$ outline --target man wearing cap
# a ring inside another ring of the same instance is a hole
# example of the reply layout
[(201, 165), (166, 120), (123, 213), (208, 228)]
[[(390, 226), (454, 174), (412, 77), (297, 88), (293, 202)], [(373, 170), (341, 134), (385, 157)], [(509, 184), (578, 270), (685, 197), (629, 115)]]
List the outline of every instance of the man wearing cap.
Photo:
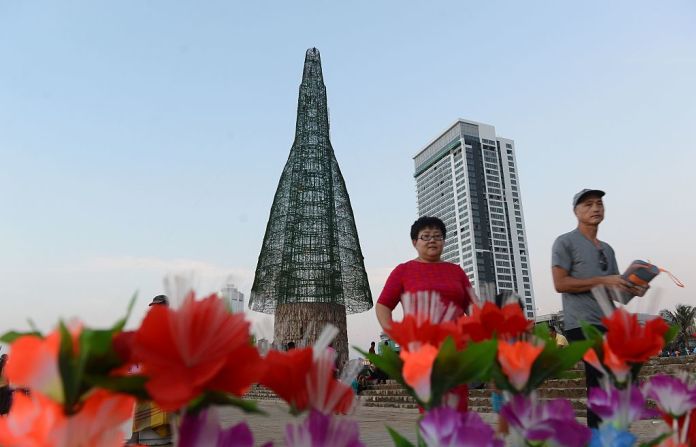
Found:
[(153, 298), (151, 304), (150, 302), (149, 306), (158, 305), (168, 306), (169, 305), (168, 301), (168, 297), (165, 295), (158, 295)]
[[(171, 433), (171, 422), (168, 413), (159, 408), (152, 401), (138, 401), (136, 405), (134, 413), (132, 435), (126, 444), (151, 445), (171, 445), (172, 434)], [(165, 295), (157, 295), (152, 300), (148, 306), (160, 306), (169, 307), (168, 297)]]
[[(600, 286), (618, 289), (626, 301), (634, 296), (642, 296), (646, 289), (636, 287), (621, 277), (612, 247), (597, 238), (598, 228), (604, 217), (603, 191), (594, 189), (583, 189), (573, 197), (573, 207), (578, 223), (577, 228), (558, 237), (553, 244), (552, 253), (552, 272), (555, 289), (562, 295), (564, 326), (566, 338), (571, 341), (584, 339), (580, 322), (586, 322), (596, 327), (603, 332), (607, 332), (600, 320), (605, 316), (591, 291), (593, 287)], [(599, 386), (599, 379), (601, 373), (586, 363), (585, 367), (587, 388)], [(599, 417), (588, 409), (587, 414), (588, 427), (596, 428), (600, 421)]]

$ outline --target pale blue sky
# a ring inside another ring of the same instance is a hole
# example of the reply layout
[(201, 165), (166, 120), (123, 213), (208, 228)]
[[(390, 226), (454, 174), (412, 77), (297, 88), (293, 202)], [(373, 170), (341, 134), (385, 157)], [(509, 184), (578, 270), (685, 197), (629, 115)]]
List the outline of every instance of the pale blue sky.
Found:
[[(690, 1), (482, 2), (237, 2), (118, 1), (29, 2), (0, 0), (0, 297), (0, 330), (26, 328), (25, 317), (32, 316), (42, 328), (49, 328), (58, 316), (78, 316), (97, 326), (117, 319), (132, 291), (142, 293), (132, 324), (138, 324), (150, 297), (160, 292), (163, 274), (195, 270), (203, 292), (218, 287), (229, 274), (248, 295), (273, 195), (293, 138), (297, 95), (305, 49), (315, 46), (321, 51), (331, 117), (332, 142), (350, 193), (373, 292), (377, 296), (390, 269), (413, 256), (407, 231), (416, 215), (412, 155), (460, 116), (494, 125), (499, 135), (515, 140), (537, 303), (540, 314), (560, 309), (560, 298), (551, 287), (549, 267), (552, 239), (575, 226), (569, 200), (583, 186), (606, 189), (607, 218), (599, 236), (615, 247), (621, 267), (634, 258), (650, 259), (675, 271), (688, 285), (679, 291), (664, 278), (656, 279), (656, 290), (635, 306), (645, 310), (693, 302), (690, 285), (696, 283), (694, 179), (696, 106), (696, 6)], [(349, 319), (351, 343), (365, 345), (379, 333), (372, 312)], [(258, 332), (269, 332), (271, 322), (252, 314)]]

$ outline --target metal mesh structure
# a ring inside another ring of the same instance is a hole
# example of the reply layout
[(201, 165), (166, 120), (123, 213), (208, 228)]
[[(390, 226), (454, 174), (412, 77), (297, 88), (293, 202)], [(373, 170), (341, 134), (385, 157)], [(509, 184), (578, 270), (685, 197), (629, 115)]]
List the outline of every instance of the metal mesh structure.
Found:
[[(367, 311), (373, 304), (348, 193), (330, 142), (326, 94), (319, 51), (314, 47), (306, 51), (302, 83), (300, 84), (295, 139), (277, 188), (258, 261), (249, 303), (250, 308), (256, 311), (276, 314), (275, 342), (297, 341), (305, 327), (308, 319), (313, 320), (319, 332), (324, 321), (339, 326), (340, 334), (336, 342), (347, 347), (345, 336), (345, 314)], [(335, 346), (341, 358), (342, 347)]]

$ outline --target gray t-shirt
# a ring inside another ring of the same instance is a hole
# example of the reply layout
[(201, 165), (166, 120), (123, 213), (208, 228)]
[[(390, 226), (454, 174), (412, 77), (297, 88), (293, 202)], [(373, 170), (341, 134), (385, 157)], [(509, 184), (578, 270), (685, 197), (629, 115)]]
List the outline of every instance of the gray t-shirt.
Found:
[[(600, 260), (600, 250), (577, 229), (558, 237), (553, 244), (552, 253), (552, 266), (557, 266), (567, 271), (572, 278), (585, 279), (600, 276), (615, 275), (620, 274), (613, 249), (606, 243), (599, 240), (601, 248), (607, 259), (607, 270), (602, 270)], [(562, 293), (564, 328), (569, 329), (579, 328), (582, 321), (595, 325), (602, 325), (601, 320), (604, 316), (603, 312), (590, 291), (581, 293)]]

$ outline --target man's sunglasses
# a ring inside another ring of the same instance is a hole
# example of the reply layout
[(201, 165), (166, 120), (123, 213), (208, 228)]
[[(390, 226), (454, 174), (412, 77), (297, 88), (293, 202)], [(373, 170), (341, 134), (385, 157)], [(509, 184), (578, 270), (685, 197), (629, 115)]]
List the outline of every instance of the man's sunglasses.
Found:
[(601, 270), (603, 271), (607, 271), (608, 269), (608, 259), (606, 255), (603, 250), (604, 249), (598, 249), (599, 255), (599, 265)]

